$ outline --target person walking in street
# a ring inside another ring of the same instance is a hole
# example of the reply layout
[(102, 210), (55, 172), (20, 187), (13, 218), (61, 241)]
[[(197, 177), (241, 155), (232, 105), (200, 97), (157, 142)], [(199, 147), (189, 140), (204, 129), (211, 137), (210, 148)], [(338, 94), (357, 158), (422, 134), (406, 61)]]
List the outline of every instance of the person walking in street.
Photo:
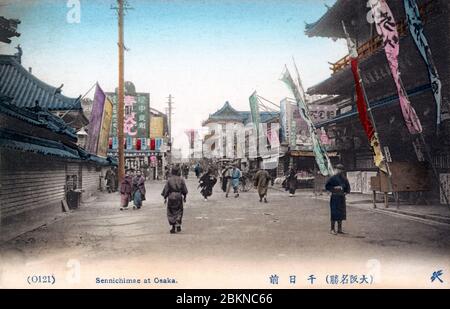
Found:
[(212, 170), (212, 168), (208, 168), (207, 172), (200, 177), (199, 184), (199, 188), (201, 188), (200, 192), (204, 198), (205, 201), (207, 201), (208, 197), (212, 195), (213, 189), (217, 181), (217, 179), (214, 174)]
[(116, 176), (112, 168), (109, 168), (106, 173), (104, 179), (105, 177), (106, 182), (107, 192), (110, 193), (115, 192), (115, 182), (116, 182), (115, 178)]
[(271, 179), (270, 175), (268, 171), (263, 169), (261, 169), (255, 174), (254, 185), (257, 188), (260, 200), (258, 201), (262, 202), (264, 198), (264, 202), (267, 203), (267, 193), (269, 184), (271, 180)]
[(197, 177), (198, 180), (201, 174), (202, 170), (202, 169), (199, 163), (197, 163), (194, 169), (196, 177)]
[(132, 191), (133, 189), (132, 195), (134, 204), (133, 209), (140, 209), (142, 206), (142, 202), (146, 199), (145, 195), (146, 193), (145, 182), (145, 178), (142, 174), (140, 170), (136, 171), (136, 175), (133, 179), (132, 184)]
[(185, 164), (182, 168), (183, 176), (185, 179), (188, 179), (189, 173), (189, 165)]
[[(339, 164), (335, 166), (336, 174), (329, 179), (325, 185), (325, 189), (331, 193), (330, 206), (331, 228), (330, 233), (335, 235), (338, 234), (344, 234), (342, 227), (342, 221), (346, 219), (346, 199), (345, 195), (349, 193), (351, 189), (347, 178), (346, 178), (344, 165)], [(338, 224), (338, 230), (336, 233), (335, 227), (336, 221)]]
[(168, 180), (170, 176), (170, 168), (167, 164), (165, 167), (165, 171), (164, 174), (165, 180)]
[(120, 210), (124, 210), (128, 209), (128, 205), (131, 200), (132, 196), (133, 184), (133, 171), (130, 169), (128, 169), (125, 176), (120, 185), (121, 202), (121, 206)]
[(184, 202), (185, 204), (188, 191), (184, 179), (180, 175), (180, 169), (176, 166), (172, 168), (172, 176), (169, 177), (161, 194), (164, 198), (164, 203), (167, 204), (167, 216), (169, 223), (172, 227), (169, 233), (173, 234), (177, 232), (181, 232), (181, 228), (184, 208)]
[(242, 175), (241, 171), (238, 169), (236, 165), (233, 165), (232, 169), (229, 172), (230, 183), (227, 188), (226, 198), (227, 197), (228, 199), (229, 192), (231, 187), (233, 187), (234, 195), (235, 193), (235, 198), (238, 198), (239, 196), (239, 190), (238, 190), (240, 182)]
[(229, 171), (231, 168), (230, 166), (225, 166), (225, 168), (223, 168), (220, 174), (222, 183), (221, 184), (221, 188), (224, 193), (226, 193), (228, 188), (229, 178), (230, 178), (229, 175), (230, 174)]
[(288, 196), (293, 197), (294, 197), (297, 187), (297, 173), (295, 169), (293, 168), (291, 168), (286, 179), (286, 190), (288, 190), (290, 195)]

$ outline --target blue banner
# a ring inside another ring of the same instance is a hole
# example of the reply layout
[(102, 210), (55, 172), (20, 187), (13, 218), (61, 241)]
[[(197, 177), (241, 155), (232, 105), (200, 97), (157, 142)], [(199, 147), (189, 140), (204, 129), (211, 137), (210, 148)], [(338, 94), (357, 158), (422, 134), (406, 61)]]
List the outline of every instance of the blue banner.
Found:
[[(437, 107), (437, 126), (441, 123), (442, 118), (441, 110), (442, 96), (441, 91), (442, 85), (436, 68), (434, 64), (433, 59), (429, 45), (427, 40), (424, 34), (424, 30), (416, 0), (404, 0), (404, 5), (408, 24), (411, 35), (412, 36), (419, 51), (426, 63), (429, 73), (432, 89)], [(447, 113), (445, 118), (450, 117)]]

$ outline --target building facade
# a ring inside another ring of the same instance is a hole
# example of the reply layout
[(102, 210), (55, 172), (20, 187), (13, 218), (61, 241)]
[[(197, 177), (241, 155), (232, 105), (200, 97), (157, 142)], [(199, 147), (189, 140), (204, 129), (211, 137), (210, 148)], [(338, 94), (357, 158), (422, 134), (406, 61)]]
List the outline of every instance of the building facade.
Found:
[[(440, 126), (436, 126), (437, 111), (427, 67), (420, 54), (408, 29), (403, 1), (388, 1), (389, 5), (396, 20), (399, 35), (400, 53), (398, 60), (404, 87), (415, 110), (422, 124), (425, 143), (431, 154), (431, 161), (424, 154), (427, 149), (420, 149), (414, 143), (414, 138), (408, 131), (402, 116), (396, 87), (387, 60), (382, 39), (377, 33), (374, 25), (368, 22), (367, 0), (358, 0), (352, 1), (338, 0), (318, 21), (306, 26), (306, 34), (311, 37), (326, 37), (334, 39), (345, 39), (342, 22), (344, 22), (351, 38), (356, 42), (359, 56), (359, 66), (364, 87), (385, 156), (392, 167), (403, 166), (393, 177), (394, 184), (407, 178), (411, 171), (431, 170), (432, 163), (442, 178), (450, 172), (450, 119), (449, 114), (450, 94), (448, 90), (450, 85), (450, 55), (448, 51), (450, 39), (447, 34), (450, 29), (449, 14), (449, 2), (444, 0), (418, 0), (425, 33), (442, 83), (442, 122)], [(318, 127), (324, 128), (339, 154), (342, 161), (349, 171), (356, 173), (378, 172), (373, 160), (373, 153), (358, 118), (354, 81), (350, 66), (350, 58), (348, 55), (331, 64), (332, 76), (307, 90), (309, 94), (333, 95), (339, 103), (335, 118), (318, 123)], [(405, 191), (426, 191), (430, 198), (437, 199), (439, 194), (440, 181), (430, 173), (422, 173), (421, 179), (405, 186)], [(366, 177), (366, 182), (359, 187), (367, 187), (371, 177)], [(427, 189), (418, 183), (422, 181), (431, 185)]]
[[(166, 115), (155, 109), (150, 107), (150, 93), (136, 92), (135, 85), (131, 82), (125, 82), (124, 112), (124, 134), (125, 162), (126, 168), (139, 169), (151, 173), (150, 177), (154, 179), (161, 178), (166, 160), (167, 151), (166, 151), (168, 127)], [(115, 92), (106, 93), (113, 104), (113, 111), (108, 154), (116, 158), (118, 154), (118, 145), (119, 141), (117, 135), (118, 111), (118, 93), (116, 88)]]

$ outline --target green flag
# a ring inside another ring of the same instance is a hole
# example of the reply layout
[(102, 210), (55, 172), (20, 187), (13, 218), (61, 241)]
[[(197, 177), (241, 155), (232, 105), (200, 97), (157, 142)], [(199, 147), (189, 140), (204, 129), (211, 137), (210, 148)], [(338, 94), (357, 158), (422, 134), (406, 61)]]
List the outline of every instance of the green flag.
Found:
[(286, 84), (288, 88), (293, 94), (297, 103), (301, 117), (306, 121), (313, 144), (313, 151), (315, 156), (316, 162), (319, 168), (322, 175), (326, 176), (330, 176), (334, 174), (331, 162), (325, 149), (321, 143), (319, 137), (317, 136), (316, 129), (309, 115), (305, 100), (304, 99), (304, 94), (300, 92), (298, 84), (296, 85), (287, 67), (285, 67), (281, 80)]

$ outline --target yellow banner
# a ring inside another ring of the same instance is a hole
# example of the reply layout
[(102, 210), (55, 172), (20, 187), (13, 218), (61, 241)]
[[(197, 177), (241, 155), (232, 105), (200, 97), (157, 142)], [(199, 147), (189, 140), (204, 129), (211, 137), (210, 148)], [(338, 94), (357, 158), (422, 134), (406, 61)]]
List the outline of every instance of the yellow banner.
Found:
[(162, 117), (156, 116), (152, 116), (150, 119), (150, 138), (163, 138), (164, 136), (164, 118)]
[(373, 149), (374, 153), (374, 162), (377, 167), (382, 171), (387, 174), (388, 170), (386, 164), (380, 145), (377, 135), (378, 134), (374, 134), (371, 141), (371, 145)]
[(109, 144), (109, 137), (110, 129), (112, 121), (113, 105), (109, 98), (107, 97), (106, 96), (104, 106), (102, 122), (99, 138), (97, 150), (97, 155), (99, 156), (106, 157), (107, 155), (108, 148)]

